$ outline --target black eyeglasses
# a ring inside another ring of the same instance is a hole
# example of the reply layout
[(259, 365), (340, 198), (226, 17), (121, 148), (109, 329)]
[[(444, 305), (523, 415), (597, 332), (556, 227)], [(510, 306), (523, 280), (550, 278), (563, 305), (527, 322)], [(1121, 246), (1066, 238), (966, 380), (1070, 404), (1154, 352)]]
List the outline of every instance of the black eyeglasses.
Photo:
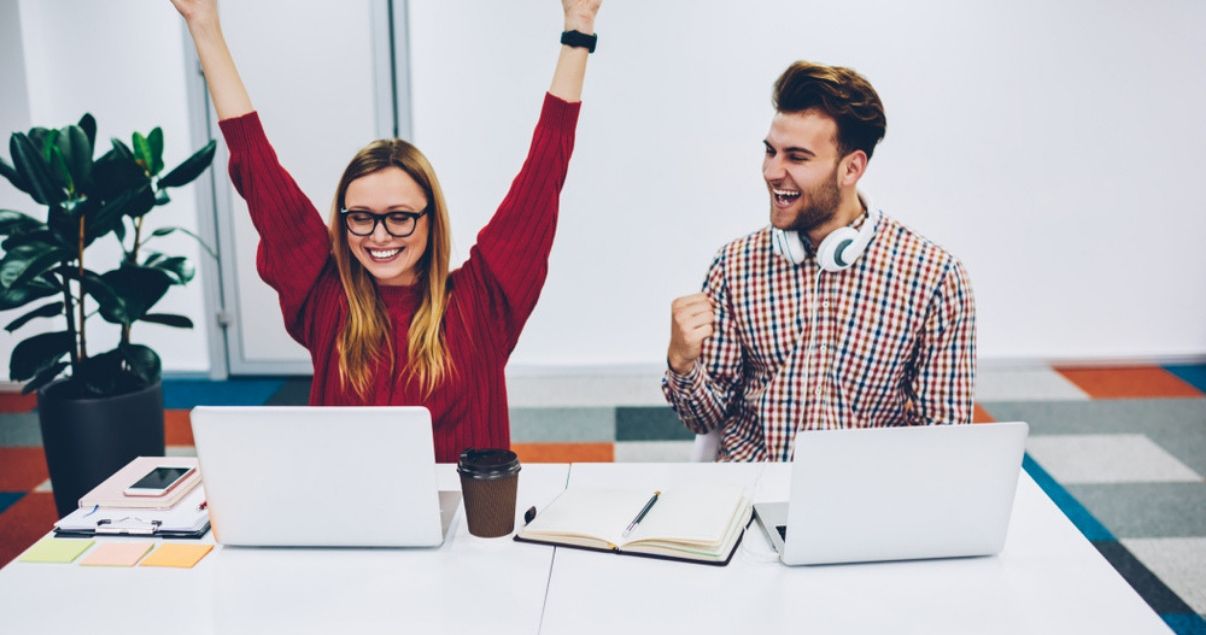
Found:
[(398, 211), (381, 214), (366, 211), (341, 209), (340, 214), (347, 230), (356, 236), (369, 236), (374, 233), (378, 223), (382, 223), (387, 233), (396, 238), (404, 238), (413, 234), (417, 227), (418, 220), (427, 213), (427, 208), (419, 212)]

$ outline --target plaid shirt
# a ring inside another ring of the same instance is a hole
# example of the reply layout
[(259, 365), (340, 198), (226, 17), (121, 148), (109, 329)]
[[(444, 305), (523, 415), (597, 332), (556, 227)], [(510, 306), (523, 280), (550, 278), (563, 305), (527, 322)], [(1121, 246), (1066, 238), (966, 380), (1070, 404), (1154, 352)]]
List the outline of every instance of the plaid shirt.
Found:
[[(885, 215), (863, 255), (849, 270), (821, 275), (814, 256), (797, 265), (772, 251), (769, 227), (727, 244), (716, 254), (702, 289), (717, 303), (715, 334), (703, 342), (701, 357), (686, 376), (668, 370), (661, 383), (666, 398), (686, 426), (698, 434), (721, 428), (720, 461), (791, 460), (795, 433), (800, 430), (964, 423), (972, 421), (975, 356), (974, 303), (966, 271), (957, 258)], [(814, 333), (809, 307), (817, 301)]]

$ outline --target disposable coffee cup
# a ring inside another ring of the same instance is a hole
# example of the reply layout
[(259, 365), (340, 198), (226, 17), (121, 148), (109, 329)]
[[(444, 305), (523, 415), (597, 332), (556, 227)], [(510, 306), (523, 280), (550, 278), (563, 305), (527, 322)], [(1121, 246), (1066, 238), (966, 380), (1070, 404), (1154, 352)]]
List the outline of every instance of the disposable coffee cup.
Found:
[(460, 479), (469, 532), (474, 536), (490, 538), (508, 535), (514, 530), (518, 473), (521, 468), (517, 455), (511, 451), (499, 449), (478, 449), (470, 448), (460, 454), (457, 469)]

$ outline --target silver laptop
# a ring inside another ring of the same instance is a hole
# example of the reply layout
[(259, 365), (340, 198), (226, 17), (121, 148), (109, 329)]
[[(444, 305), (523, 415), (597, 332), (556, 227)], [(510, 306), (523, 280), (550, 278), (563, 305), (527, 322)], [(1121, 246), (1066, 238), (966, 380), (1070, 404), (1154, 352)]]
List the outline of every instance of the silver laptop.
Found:
[(430, 412), (420, 407), (199, 407), (192, 409), (191, 420), (215, 540), (223, 545), (266, 546), (412, 547), (441, 545), (448, 524), (459, 503), (459, 493), (438, 493)]
[(803, 432), (796, 436), (789, 503), (756, 503), (754, 513), (785, 564), (820, 564), (989, 555), (1001, 552), (1005, 540), (1028, 429), (1023, 421), (985, 424), (816, 431)]

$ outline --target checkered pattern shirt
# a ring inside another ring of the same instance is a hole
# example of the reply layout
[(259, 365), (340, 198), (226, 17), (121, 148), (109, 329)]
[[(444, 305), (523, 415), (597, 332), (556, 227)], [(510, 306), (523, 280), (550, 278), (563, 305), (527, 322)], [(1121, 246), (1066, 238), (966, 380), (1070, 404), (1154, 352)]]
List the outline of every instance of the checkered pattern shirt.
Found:
[(668, 370), (661, 383), (666, 398), (686, 426), (698, 434), (721, 428), (720, 461), (791, 460), (795, 433), (801, 430), (965, 423), (972, 419), (975, 366), (974, 301), (966, 271), (957, 258), (885, 215), (863, 255), (849, 270), (819, 274), (819, 266), (812, 255), (798, 266), (772, 251), (769, 227), (729, 243), (716, 254), (702, 289), (717, 303), (715, 333), (703, 342), (701, 357), (686, 376)]

